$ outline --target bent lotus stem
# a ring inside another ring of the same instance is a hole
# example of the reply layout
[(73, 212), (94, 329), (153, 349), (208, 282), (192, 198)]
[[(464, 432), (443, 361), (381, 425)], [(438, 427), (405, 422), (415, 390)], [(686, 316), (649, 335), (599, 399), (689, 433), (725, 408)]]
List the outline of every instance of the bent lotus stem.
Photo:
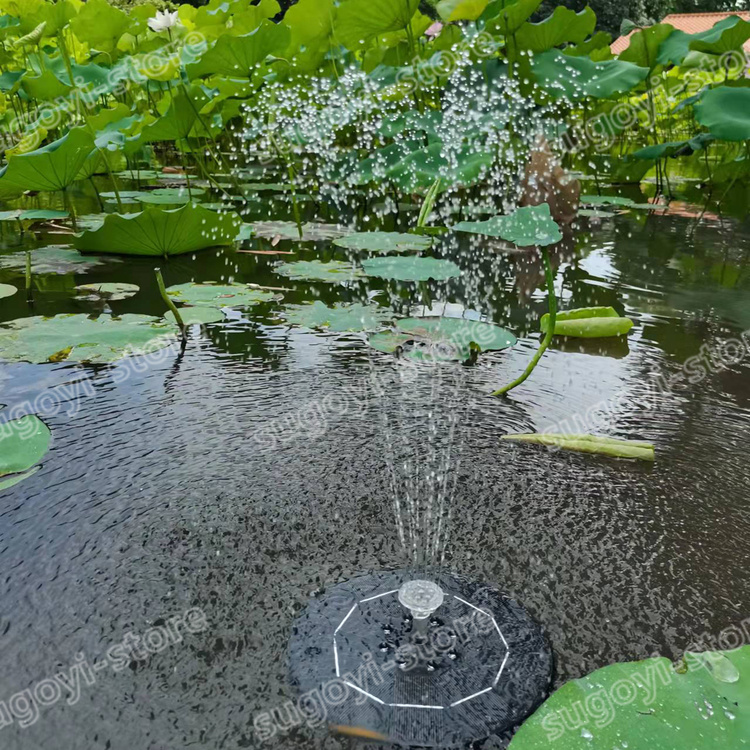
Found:
[(160, 268), (156, 268), (155, 273), (158, 287), (161, 297), (174, 316), (177, 323), (180, 329), (183, 342), (186, 341), (186, 327), (178, 309), (168, 294), (164, 283)]
[(544, 264), (548, 295), (549, 318), (547, 331), (537, 351), (522, 375), (507, 385), (490, 394), (497, 397), (505, 394), (522, 383), (529, 377), (553, 339), (555, 327), (557, 307), (554, 286), (554, 277), (547, 251), (545, 248), (541, 248), (542, 259)]

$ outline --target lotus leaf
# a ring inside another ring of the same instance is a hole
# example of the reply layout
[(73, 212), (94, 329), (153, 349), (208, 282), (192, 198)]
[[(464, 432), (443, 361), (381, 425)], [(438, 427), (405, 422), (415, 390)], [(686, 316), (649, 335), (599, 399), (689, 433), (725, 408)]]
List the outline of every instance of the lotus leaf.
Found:
[[(588, 750), (592, 748), (679, 748), (683, 750), (703, 750), (710, 747), (741, 748), (750, 734), (750, 717), (746, 710), (750, 695), (750, 645), (738, 649), (697, 654), (687, 653), (681, 665), (675, 668), (667, 658), (655, 658), (606, 666), (582, 678), (568, 682), (560, 688), (520, 727), (509, 746), (509, 750), (549, 750), (550, 746), (565, 750)], [(604, 720), (601, 713), (576, 713), (578, 707), (597, 705), (596, 700), (604, 696), (604, 701), (626, 692), (631, 697), (626, 703), (615, 700), (613, 709)], [(737, 679), (726, 679), (725, 674), (730, 674)], [(722, 665), (713, 671), (709, 665)]]
[(304, 279), (322, 281), (333, 283), (341, 283), (354, 280), (363, 276), (362, 272), (349, 263), (337, 261), (322, 262), (318, 260), (310, 261), (296, 261), (282, 264), (275, 268), (275, 272), (293, 279)]
[(484, 21), (486, 30), (492, 32), (497, 32), (505, 36), (514, 35), (521, 27), (536, 11), (541, 4), (541, 0), (491, 0), (484, 12), (480, 17), (479, 21)]
[(0, 221), (44, 221), (56, 219), (63, 219), (69, 216), (69, 212), (49, 209), (33, 209), (25, 210), (18, 209), (0, 212)]
[(573, 102), (589, 97), (597, 99), (607, 99), (616, 94), (629, 91), (648, 77), (649, 69), (619, 60), (611, 60), (595, 62), (585, 57), (576, 57), (568, 56), (556, 50), (550, 50), (534, 56), (532, 63), (532, 70), (538, 82), (555, 98), (565, 97)]
[(11, 156), (7, 166), (0, 170), (0, 196), (5, 197), (16, 196), (27, 190), (53, 191), (63, 190), (77, 179), (79, 171), (94, 148), (94, 140), (91, 134), (81, 128), (74, 128), (61, 138), (43, 147), (28, 153)]
[(355, 50), (365, 46), (373, 37), (389, 32), (399, 31), (406, 28), (417, 10), (420, 0), (343, 0), (337, 10), (333, 26), (333, 36), (336, 41), (351, 50)]
[(118, 282), (107, 282), (105, 283), (92, 283), (79, 285), (75, 288), (79, 291), (78, 297), (84, 299), (91, 299), (96, 300), (103, 299), (109, 301), (120, 301), (132, 297), (139, 291), (139, 287), (134, 284)]
[(513, 346), (517, 341), (514, 335), (494, 324), (462, 318), (438, 317), (424, 317), (398, 320), (396, 324), (396, 330), (375, 334), (369, 337), (370, 346), (386, 353), (401, 351), (410, 358), (421, 360), (447, 361), (454, 360), (464, 361), (471, 358), (473, 352), (500, 350)]
[(144, 315), (128, 314), (117, 317), (102, 315), (94, 319), (82, 314), (59, 314), (50, 318), (40, 316), (23, 318), (0, 325), (0, 357), (12, 361), (23, 361), (38, 363), (66, 361), (88, 363), (103, 363), (114, 362), (127, 356), (145, 353), (167, 347), (176, 341), (175, 328), (156, 318)]
[(373, 305), (364, 305), (357, 303), (335, 303), (331, 308), (319, 300), (311, 303), (287, 306), (282, 313), (289, 324), (314, 328), (325, 328), (335, 332), (358, 331), (365, 331), (377, 329), (386, 321), (392, 318), (392, 311)]
[(322, 241), (335, 240), (347, 231), (345, 227), (333, 224), (315, 223), (306, 223), (302, 225), (302, 238), (300, 236), (297, 224), (293, 222), (279, 221), (264, 221), (262, 222), (253, 222), (250, 226), (254, 235), (259, 237), (272, 239), (278, 237), (289, 240), (300, 241)]
[(0, 483), (0, 489), (6, 489), (33, 474), (40, 467), (36, 466), (48, 451), (51, 435), (50, 430), (44, 422), (34, 415), (27, 415), (20, 418), (6, 421), (0, 421), (0, 477), (4, 478)]
[(217, 213), (193, 204), (188, 204), (179, 209), (167, 210), (150, 206), (140, 213), (127, 215), (109, 214), (98, 229), (86, 231), (73, 239), (77, 248), (86, 252), (98, 252), (153, 256), (167, 256), (194, 252), (208, 247), (232, 244), (238, 232), (242, 220), (234, 213)]
[(635, 32), (630, 38), (629, 46), (619, 56), (620, 62), (627, 62), (652, 71), (658, 66), (660, 46), (676, 31), (670, 24), (656, 24)]
[(508, 216), (496, 216), (484, 221), (468, 222), (461, 222), (453, 226), (452, 230), (486, 235), (503, 239), (519, 246), (544, 246), (557, 243), (563, 239), (558, 225), (551, 217), (548, 204), (543, 203), (536, 206), (521, 207)]
[(453, 261), (441, 259), (435, 259), (430, 257), (400, 256), (395, 257), (388, 256), (367, 259), (362, 262), (362, 267), (366, 275), (401, 281), (425, 281), (429, 279), (443, 280), (460, 276), (462, 271)]
[(16, 287), (9, 284), (0, 283), (0, 299), (12, 296), (18, 291)]
[(566, 43), (579, 43), (586, 39), (594, 30), (596, 23), (596, 17), (591, 8), (587, 7), (579, 13), (562, 6), (557, 6), (549, 17), (538, 23), (525, 23), (518, 31), (515, 36), (515, 43), (519, 49), (529, 50), (534, 53), (540, 53), (554, 48)]
[(82, 7), (76, 17), (71, 20), (70, 26), (78, 39), (103, 52), (110, 53), (114, 51), (121, 36), (127, 31), (130, 24), (130, 20), (127, 14), (111, 5), (105, 0), (88, 0)]
[(630, 207), (636, 203), (631, 199), (623, 196), (597, 195), (591, 195), (585, 194), (580, 196), (579, 201), (581, 204), (596, 205), (602, 205), (625, 206)]
[[(84, 256), (76, 250), (69, 247), (52, 246), (31, 250), (32, 268), (32, 274), (50, 274), (64, 275), (72, 273), (82, 273), (108, 262), (120, 262), (118, 258), (104, 259), (93, 256)], [(9, 254), (0, 254), (0, 267), (18, 269), (24, 269), (26, 265), (26, 252), (16, 252)]]
[(361, 232), (347, 235), (339, 239), (334, 240), (334, 244), (343, 247), (354, 250), (363, 250), (381, 253), (396, 252), (404, 252), (414, 250), (423, 250), (429, 248), (432, 243), (431, 238), (417, 235), (392, 232)]
[(198, 62), (188, 65), (186, 69), (189, 77), (193, 79), (210, 75), (220, 75), (237, 78), (247, 77), (259, 63), (271, 54), (280, 54), (286, 50), (290, 41), (290, 30), (284, 23), (277, 24), (264, 19), (256, 30), (241, 36), (227, 34), (220, 36), (213, 46), (204, 53)]
[(238, 283), (224, 284), (212, 282), (196, 283), (192, 282), (168, 287), (167, 292), (176, 302), (190, 306), (209, 307), (218, 309), (224, 307), (245, 307), (273, 300), (278, 298), (272, 292), (260, 290)]
[(694, 106), (695, 116), (698, 122), (708, 128), (710, 132), (714, 137), (730, 141), (743, 141), (750, 140), (750, 89), (721, 86), (704, 93), (700, 101)]

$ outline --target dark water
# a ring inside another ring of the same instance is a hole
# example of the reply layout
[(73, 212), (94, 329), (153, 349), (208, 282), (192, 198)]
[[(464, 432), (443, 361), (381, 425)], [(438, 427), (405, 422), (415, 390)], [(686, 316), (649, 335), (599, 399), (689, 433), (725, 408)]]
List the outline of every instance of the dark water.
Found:
[[(733, 364), (683, 365), (702, 351), (712, 356), (750, 325), (749, 227), (708, 215), (698, 230), (687, 205), (663, 216), (626, 213), (579, 229), (555, 257), (564, 307), (612, 304), (637, 322), (627, 341), (553, 346), (529, 381), (501, 401), (487, 394), (521, 372), (538, 343), (537, 322), (545, 307), (541, 268), (527, 257), (507, 255), (478, 241), (439, 250), (473, 271), (460, 282), (389, 287), (402, 313), (415, 304), (451, 303), (448, 313), (475, 308), (519, 335), (516, 348), (481, 356), (476, 366), (414, 367), (368, 349), (361, 334), (323, 334), (289, 327), (277, 316), (278, 302), (248, 309), (243, 320), (193, 331), (184, 354), (172, 349), (154, 362), (127, 361), (113, 367), (12, 364), (0, 366), (2, 404), (43, 403), (54, 441), (39, 473), (0, 496), (0, 702), (74, 665), (79, 652), (100, 668), (72, 706), (62, 697), (21, 729), (22, 701), (12, 724), (0, 729), (0, 747), (12, 750), (57, 747), (69, 749), (259, 748), (252, 717), (290, 698), (284, 658), (292, 621), (312, 596), (329, 585), (371, 570), (405, 567), (412, 559), (399, 540), (392, 499), (421, 461), (447, 461), (455, 491), (446, 500), (438, 556), (447, 569), (503, 586), (545, 625), (555, 651), (558, 684), (614, 661), (643, 658), (655, 652), (674, 657), (705, 632), (715, 634), (748, 616), (750, 537), (747, 447), (750, 436), (750, 354)], [(161, 263), (167, 283), (225, 278), (291, 288), (284, 301), (357, 299), (364, 289), (291, 281), (273, 273), (274, 257), (212, 250), (167, 262), (132, 259), (100, 265), (83, 276), (40, 276), (33, 315), (95, 310), (91, 303), (72, 299), (73, 282), (124, 281), (140, 284), (140, 294), (111, 306), (115, 312), (162, 313), (151, 270)], [(501, 434), (551, 429), (653, 440), (658, 458), (653, 466), (500, 442)], [(133, 660), (119, 672), (102, 660), (110, 647), (193, 608), (203, 610), (209, 626), (143, 661)], [(264, 745), (282, 748), (337, 748), (349, 746), (320, 729), (296, 728)], [(0, 320), (33, 314), (20, 294), (0, 301)], [(303, 247), (299, 257), (341, 257), (328, 243)], [(21, 271), (4, 269), (0, 281), (23, 286)], [(6, 253), (20, 237), (5, 229)], [(66, 239), (41, 235), (41, 245)]]

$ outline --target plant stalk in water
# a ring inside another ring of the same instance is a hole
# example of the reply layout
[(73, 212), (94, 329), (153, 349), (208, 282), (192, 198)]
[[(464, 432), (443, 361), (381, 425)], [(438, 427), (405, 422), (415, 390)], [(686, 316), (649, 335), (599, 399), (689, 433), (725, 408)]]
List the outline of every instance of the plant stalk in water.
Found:
[(28, 303), (33, 303), (32, 278), (32, 266), (31, 251), (27, 249), (26, 254), (25, 279), (25, 285)]
[(554, 276), (548, 254), (546, 248), (541, 248), (541, 253), (544, 266), (548, 293), (549, 319), (547, 331), (536, 353), (522, 375), (507, 385), (492, 393), (493, 397), (503, 395), (522, 383), (528, 378), (536, 366), (551, 342), (554, 334), (556, 320), (557, 306), (554, 285)]
[(164, 283), (160, 268), (156, 268), (155, 273), (158, 287), (161, 297), (173, 315), (180, 329), (181, 333), (182, 341), (185, 342), (187, 338), (186, 327), (178, 309), (168, 294)]
[(417, 228), (422, 228), (426, 226), (427, 220), (435, 204), (441, 183), (441, 178), (437, 178), (426, 193), (420, 212), (417, 223)]

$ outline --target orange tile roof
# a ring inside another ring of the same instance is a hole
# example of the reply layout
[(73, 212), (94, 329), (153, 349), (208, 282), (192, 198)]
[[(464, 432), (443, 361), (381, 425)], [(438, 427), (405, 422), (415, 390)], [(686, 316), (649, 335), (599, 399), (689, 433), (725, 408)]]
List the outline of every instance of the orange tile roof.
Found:
[[(661, 23), (670, 24), (676, 29), (688, 34), (693, 34), (709, 30), (717, 23), (732, 15), (740, 16), (744, 21), (750, 21), (750, 12), (739, 12), (711, 13), (698, 13), (672, 14), (665, 17)], [(610, 47), (613, 54), (618, 55), (629, 46), (631, 34), (620, 37), (613, 42)], [(744, 48), (750, 55), (750, 39), (744, 44)]]

